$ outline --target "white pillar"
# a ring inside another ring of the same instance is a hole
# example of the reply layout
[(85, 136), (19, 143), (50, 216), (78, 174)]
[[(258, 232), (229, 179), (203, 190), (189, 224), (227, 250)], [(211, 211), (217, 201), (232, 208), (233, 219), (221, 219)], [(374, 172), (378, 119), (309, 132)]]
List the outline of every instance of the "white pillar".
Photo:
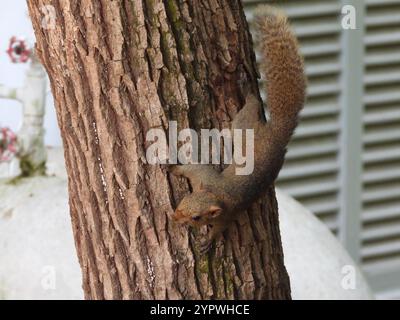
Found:
[(45, 165), (47, 157), (44, 141), (44, 137), (45, 131), (43, 126), (45, 111), (46, 81), (46, 74), (41, 64), (32, 55), (30, 67), (27, 71), (24, 87), (17, 89), (17, 100), (21, 101), (23, 106), (23, 117), (22, 126), (18, 134), (18, 142), (19, 148), (18, 153), (22, 175), (40, 175), (45, 173)]

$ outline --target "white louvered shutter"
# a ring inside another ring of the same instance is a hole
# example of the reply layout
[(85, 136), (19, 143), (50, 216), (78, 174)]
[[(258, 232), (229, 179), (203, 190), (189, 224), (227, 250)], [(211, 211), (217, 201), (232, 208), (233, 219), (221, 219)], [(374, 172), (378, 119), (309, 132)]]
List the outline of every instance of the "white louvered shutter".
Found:
[(363, 122), (364, 126), (363, 153), (363, 174), (362, 178), (363, 188), (362, 202), (363, 206), (362, 248), (361, 255), (364, 269), (378, 288), (390, 285), (400, 287), (400, 0), (367, 0), (366, 5), (366, 14), (365, 21), (366, 27), (365, 46), (366, 50), (365, 63), (364, 86), (365, 90)]
[[(287, 0), (273, 2), (286, 10), (300, 42), (302, 52), (305, 58), (306, 70), (309, 79), (308, 100), (301, 117), (300, 125), (290, 145), (285, 164), (278, 180), (277, 185), (302, 203), (326, 223), (330, 229), (342, 239), (340, 233), (349, 234), (354, 228), (355, 246), (343, 241), (349, 251), (361, 264), (375, 291), (400, 290), (400, 0), (327, 0)], [(341, 24), (341, 9), (344, 4), (354, 4), (363, 11), (357, 26), (365, 32), (358, 45), (365, 53), (355, 57), (344, 38), (347, 30), (343, 30)], [(352, 90), (344, 90), (344, 86), (353, 84), (352, 66), (347, 64), (355, 59), (363, 63), (364, 68), (356, 82), (363, 85), (364, 91), (356, 106), (348, 105), (355, 97), (348, 98)], [(353, 155), (362, 170), (351, 177), (356, 177), (361, 195), (357, 197), (347, 197), (342, 194), (348, 191), (346, 176), (352, 168), (346, 161), (353, 158), (346, 153), (363, 151)], [(348, 136), (352, 131), (347, 128), (353, 124), (342, 119), (355, 119), (349, 116), (357, 107), (362, 117), (357, 124), (363, 131), (357, 139)], [(273, 1), (244, 0), (247, 18), (251, 22), (255, 6)], [(353, 60), (346, 60), (349, 54), (353, 54)], [(359, 208), (359, 212), (351, 212), (351, 208)]]

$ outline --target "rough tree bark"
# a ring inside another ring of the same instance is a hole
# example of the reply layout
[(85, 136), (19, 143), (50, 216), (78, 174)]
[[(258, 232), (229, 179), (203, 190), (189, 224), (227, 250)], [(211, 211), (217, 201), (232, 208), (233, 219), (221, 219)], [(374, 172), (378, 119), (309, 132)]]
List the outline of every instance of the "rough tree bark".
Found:
[[(170, 176), (163, 167), (145, 164), (144, 160), (147, 144), (144, 137), (150, 128), (168, 129), (168, 120), (178, 120), (178, 128), (226, 128), (244, 102), (242, 83), (246, 80), (258, 94), (257, 75), (251, 37), (240, 0), (96, 0), (29, 0), (28, 4), (37, 40), (36, 50), (49, 75), (65, 150), (65, 157), (69, 178), (70, 207), (76, 246), (83, 274), (83, 287), (87, 299), (290, 299), (289, 279), (284, 265), (279, 229), (277, 205), (273, 188), (228, 230), (213, 252), (202, 257), (193, 244), (199, 232), (192, 236), (187, 228), (172, 224), (169, 218), (177, 203), (190, 189), (186, 180)], [(41, 22), (44, 17), (41, 8), (45, 5), (54, 5), (56, 16), (55, 28), (43, 28)]]

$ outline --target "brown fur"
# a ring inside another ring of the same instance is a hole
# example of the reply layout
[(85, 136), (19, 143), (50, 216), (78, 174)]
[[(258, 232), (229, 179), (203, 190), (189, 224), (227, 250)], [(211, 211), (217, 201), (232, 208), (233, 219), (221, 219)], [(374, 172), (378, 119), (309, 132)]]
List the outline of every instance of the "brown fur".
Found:
[(262, 56), (262, 69), (266, 76), (267, 88), (267, 107), (270, 114), (270, 120), (267, 124), (261, 115), (262, 104), (256, 97), (250, 94), (246, 99), (246, 103), (233, 122), (232, 127), (244, 129), (249, 128), (254, 129), (255, 142), (254, 159), (254, 172), (250, 175), (236, 175), (236, 165), (232, 164), (221, 173), (214, 170), (211, 166), (197, 165), (174, 166), (171, 173), (187, 177), (190, 181), (194, 190), (192, 194), (185, 197), (179, 205), (175, 213), (172, 217), (176, 222), (196, 227), (204, 225), (212, 226), (208, 239), (202, 245), (202, 251), (208, 250), (213, 240), (227, 228), (230, 222), (234, 220), (238, 213), (245, 210), (264, 193), (266, 189), (277, 177), (283, 163), (287, 145), (297, 125), (298, 115), (304, 104), (305, 98), (306, 81), (303, 68), (303, 61), (299, 53), (297, 41), (290, 29), (285, 15), (278, 9), (268, 6), (262, 6), (257, 10), (256, 23)]

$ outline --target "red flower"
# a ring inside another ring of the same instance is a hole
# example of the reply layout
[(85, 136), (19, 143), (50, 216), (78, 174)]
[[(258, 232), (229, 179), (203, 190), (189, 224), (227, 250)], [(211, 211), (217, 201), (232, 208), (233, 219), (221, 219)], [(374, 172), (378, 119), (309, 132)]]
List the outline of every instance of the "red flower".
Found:
[(28, 61), (30, 57), (32, 52), (28, 47), (26, 43), (23, 39), (18, 39), (17, 37), (13, 36), (10, 40), (8, 49), (6, 51), (10, 58), (13, 63), (24, 63)]
[(0, 128), (0, 162), (7, 162), (11, 161), (14, 156), (16, 155), (17, 151), (17, 137), (14, 132), (9, 129), (10, 128)]

